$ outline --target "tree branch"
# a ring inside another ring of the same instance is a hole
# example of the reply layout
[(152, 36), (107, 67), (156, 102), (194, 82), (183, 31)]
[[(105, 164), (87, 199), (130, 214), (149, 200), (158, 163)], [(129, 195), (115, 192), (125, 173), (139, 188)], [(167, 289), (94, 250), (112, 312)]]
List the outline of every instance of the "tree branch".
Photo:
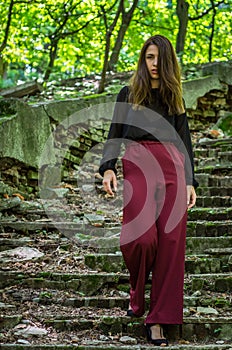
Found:
[(109, 27), (109, 29), (106, 28), (105, 41), (106, 39), (105, 47), (104, 60), (103, 67), (101, 75), (101, 79), (99, 84), (98, 93), (102, 93), (104, 91), (106, 74), (108, 65), (108, 61), (110, 48), (110, 42), (112, 33), (116, 25), (122, 11), (124, 0), (120, 0), (119, 6), (118, 6), (116, 14), (113, 21)]
[(215, 19), (217, 12), (215, 7), (214, 0), (210, 0), (212, 5), (213, 10), (212, 23), (212, 28), (210, 36), (209, 51), (209, 62), (211, 62), (212, 58), (212, 54), (213, 40), (215, 28)]
[(140, 20), (133, 19), (132, 22), (137, 23), (139, 25), (147, 27), (158, 28), (163, 30), (167, 30), (169, 31), (175, 29), (170, 27), (157, 26), (154, 24), (155, 25), (148, 24), (144, 22), (140, 22), (142, 21)]
[(79, 32), (88, 26), (89, 24), (90, 23), (96, 19), (97, 18), (101, 16), (99, 15), (97, 15), (91, 19), (84, 24), (84, 25), (73, 31), (62, 33), (60, 36), (60, 38), (64, 39), (65, 37), (73, 35)]
[(35, 0), (23, 1), (18, 0), (17, 2), (17, 0), (12, 2), (14, 2), (14, 4), (31, 4), (29, 3), (35, 4), (33, 3), (41, 4), (41, 2), (39, 1), (35, 1), (37, 0), (33, 1)]
[(108, 27), (106, 13), (105, 9), (103, 5), (100, 5), (100, 6), (102, 13), (104, 24), (107, 31)]
[[(188, 17), (190, 21), (191, 20), (198, 20), (202, 18), (210, 12), (221, 5), (222, 4), (226, 2), (223, 0), (219, 2), (218, 3), (204, 11), (203, 13), (195, 17), (191, 17), (191, 16)], [(211, 3), (212, 5), (212, 2)]]
[[(62, 16), (62, 21), (60, 24), (53, 33), (49, 35), (49, 38), (53, 38), (53, 39), (57, 38), (59, 39), (63, 37), (64, 33), (62, 33), (63, 28), (64, 28), (68, 21), (72, 16), (68, 13), (72, 13), (80, 3), (80, 2), (76, 4), (67, 8), (65, 12)], [(69, 35), (74, 34), (79, 31), (78, 29), (78, 31), (70, 32), (65, 33), (65, 37)], [(48, 9), (48, 12), (50, 16), (53, 20), (57, 22), (58, 20), (58, 18), (54, 18)]]
[(8, 16), (8, 18), (5, 30), (4, 38), (2, 43), (0, 47), (0, 52), (2, 52), (5, 48), (6, 47), (9, 34), (9, 31), (11, 23), (12, 14), (13, 12), (14, 0), (11, 0), (9, 7)]

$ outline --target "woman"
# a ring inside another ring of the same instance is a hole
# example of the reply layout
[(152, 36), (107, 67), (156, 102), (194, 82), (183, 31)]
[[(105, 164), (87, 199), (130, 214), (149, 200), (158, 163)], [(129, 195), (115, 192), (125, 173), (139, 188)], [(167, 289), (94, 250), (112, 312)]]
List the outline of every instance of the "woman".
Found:
[(126, 146), (126, 150), (122, 160), (123, 164), (124, 187), (123, 194), (124, 201), (122, 229), (120, 239), (120, 246), (125, 262), (130, 274), (130, 304), (126, 315), (132, 317), (141, 317), (145, 311), (145, 285), (151, 271), (152, 277), (150, 300), (150, 308), (145, 320), (148, 339), (151, 343), (160, 346), (167, 346), (168, 342), (163, 333), (163, 324), (182, 324), (183, 318), (183, 294), (187, 208), (194, 206), (196, 199), (195, 189), (198, 184), (194, 178), (192, 146), (189, 129), (182, 96), (180, 72), (174, 50), (170, 42), (165, 36), (155, 35), (147, 40), (142, 47), (136, 72), (132, 78), (130, 86), (122, 88), (118, 95), (113, 118), (99, 171), (103, 178), (104, 190), (111, 195), (117, 190), (116, 163), (122, 141)]

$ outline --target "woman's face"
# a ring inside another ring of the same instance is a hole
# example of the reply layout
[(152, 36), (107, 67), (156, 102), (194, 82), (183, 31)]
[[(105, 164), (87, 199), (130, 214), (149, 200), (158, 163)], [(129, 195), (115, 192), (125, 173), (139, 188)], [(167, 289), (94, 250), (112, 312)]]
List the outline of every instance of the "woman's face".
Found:
[(158, 79), (159, 81), (158, 62), (158, 54), (159, 56), (158, 48), (156, 45), (152, 44), (150, 45), (149, 45), (145, 53), (145, 55), (146, 65), (151, 78), (151, 80), (152, 86), (157, 84)]

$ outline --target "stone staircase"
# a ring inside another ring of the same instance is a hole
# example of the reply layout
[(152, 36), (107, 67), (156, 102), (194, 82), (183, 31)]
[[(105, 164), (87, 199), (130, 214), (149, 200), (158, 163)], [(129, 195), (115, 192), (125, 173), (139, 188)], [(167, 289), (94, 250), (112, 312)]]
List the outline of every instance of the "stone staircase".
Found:
[[(101, 349), (145, 350), (155, 348), (147, 343), (143, 325), (143, 318), (129, 318), (125, 316), (129, 300), (128, 274), (120, 253), (118, 244), (121, 218), (117, 208), (120, 204), (120, 199), (103, 198), (100, 182), (96, 184), (97, 196), (102, 198), (104, 205), (100, 209), (94, 202), (90, 183), (84, 201), (90, 204), (91, 210), (84, 205), (81, 199), (80, 189), (74, 186), (75, 181), (69, 180), (70, 189), (65, 199), (24, 201), (17, 197), (3, 200), (0, 204), (0, 290), (1, 294), (0, 313), (0, 342), (2, 350), (27, 349), (56, 349), (65, 350), (78, 349), (82, 350)], [(167, 331), (171, 349), (206, 350), (232, 349), (232, 165), (232, 138), (219, 140), (206, 140), (196, 145), (195, 150), (197, 177), (200, 183), (196, 208), (189, 210), (187, 232), (186, 255), (184, 322), (183, 326), (167, 326)], [(147, 301), (149, 293), (149, 282), (147, 288)]]

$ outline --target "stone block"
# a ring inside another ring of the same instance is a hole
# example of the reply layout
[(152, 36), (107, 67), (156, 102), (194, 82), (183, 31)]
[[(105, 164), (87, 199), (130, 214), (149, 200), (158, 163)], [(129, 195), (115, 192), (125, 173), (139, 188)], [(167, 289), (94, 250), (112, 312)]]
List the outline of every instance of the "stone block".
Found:
[[(36, 109), (26, 104), (17, 104), (17, 114), (13, 117), (0, 124), (1, 146), (1, 151), (4, 157), (14, 158), (33, 167), (38, 168), (41, 155), (49, 137), (52, 134), (51, 129), (50, 121), (42, 107)], [(47, 159), (43, 159), (43, 161), (51, 162), (52, 158), (52, 154), (47, 153)]]
[(209, 91), (214, 89), (218, 89), (221, 90), (222, 86), (217, 76), (208, 76), (202, 78), (194, 79), (189, 81), (185, 81), (183, 84), (184, 100), (185, 98), (186, 107), (195, 109), (197, 105), (197, 99), (199, 96), (203, 96)]
[(212, 118), (213, 116), (213, 119), (216, 115), (216, 112), (213, 110), (204, 110), (203, 113), (203, 117), (208, 118)]
[(199, 183), (200, 187), (207, 187), (209, 184), (209, 174), (202, 174), (196, 173), (195, 178), (196, 176), (196, 179)]
[(220, 333), (218, 337), (218, 339), (221, 339), (225, 341), (226, 340), (228, 340), (232, 341), (232, 329), (231, 324), (227, 323), (229, 324), (221, 324), (220, 327)]
[(218, 292), (231, 292), (232, 290), (232, 277), (226, 277), (228, 278), (224, 277), (226, 278), (220, 278), (216, 279), (215, 284), (215, 290)]
[(14, 315), (10, 316), (1, 316), (1, 320), (0, 329), (6, 329), (8, 330), (14, 327), (21, 321), (22, 317), (22, 315)]
[(29, 170), (27, 174), (27, 178), (30, 180), (38, 180), (38, 172), (37, 171)]
[[(231, 62), (211, 62), (207, 64), (205, 64), (202, 68), (202, 72), (203, 76), (206, 76), (211, 75), (216, 77), (216, 75), (221, 82), (231, 85), (232, 77), (231, 66)], [(217, 89), (216, 85), (214, 89)]]
[(204, 281), (203, 279), (193, 278), (192, 281), (192, 291), (201, 291), (203, 289), (204, 285)]
[(78, 290), (81, 284), (81, 281), (78, 279), (73, 279), (71, 280), (66, 282), (67, 289), (76, 290), (74, 291)]
[(92, 269), (98, 269), (102, 271), (109, 272), (116, 272), (121, 271), (125, 269), (125, 265), (123, 261), (122, 256), (117, 254), (108, 254), (98, 255), (94, 254), (90, 255), (90, 254), (85, 256), (85, 264)]
[(89, 275), (84, 278), (81, 280), (81, 284), (78, 289), (79, 292), (82, 293), (87, 296), (91, 296), (97, 294), (98, 290), (102, 287), (104, 286), (105, 282), (103, 277), (95, 274), (93, 275)]

